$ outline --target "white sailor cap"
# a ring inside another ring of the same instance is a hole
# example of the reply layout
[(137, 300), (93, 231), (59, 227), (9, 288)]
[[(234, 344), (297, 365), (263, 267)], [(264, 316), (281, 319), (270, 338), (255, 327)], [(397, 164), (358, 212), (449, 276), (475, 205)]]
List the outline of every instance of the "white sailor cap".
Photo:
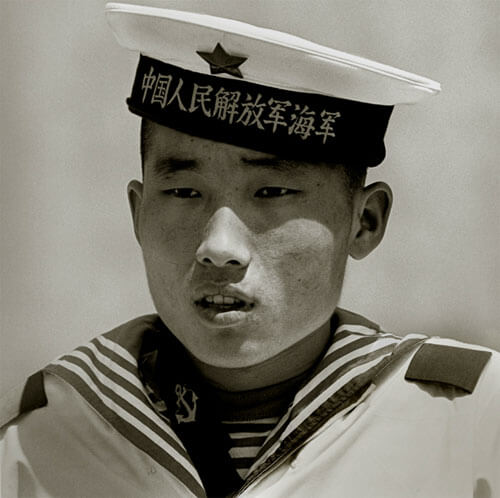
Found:
[(109, 2), (106, 7), (107, 19), (119, 43), (125, 47), (141, 54), (131, 95), (127, 102), (132, 112), (163, 125), (194, 135), (268, 152), (312, 159), (376, 166), (385, 158), (384, 136), (393, 106), (400, 103), (414, 103), (441, 90), (438, 82), (385, 65), (323, 46), (289, 34), (219, 17), (175, 10)]

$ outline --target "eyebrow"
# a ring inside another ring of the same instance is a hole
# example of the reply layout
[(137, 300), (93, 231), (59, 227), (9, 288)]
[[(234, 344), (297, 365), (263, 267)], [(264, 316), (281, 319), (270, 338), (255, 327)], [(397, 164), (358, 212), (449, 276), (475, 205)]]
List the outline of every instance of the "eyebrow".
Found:
[(199, 169), (199, 165), (198, 161), (191, 159), (182, 159), (174, 157), (166, 157), (158, 160), (154, 162), (153, 167), (155, 174), (163, 178), (167, 178), (171, 175), (177, 172), (184, 171), (195, 171)]
[[(167, 179), (172, 175), (178, 172), (185, 171), (200, 171), (200, 165), (198, 161), (194, 159), (183, 159), (175, 157), (166, 157), (158, 160), (153, 163), (153, 169), (155, 174), (161, 178)], [(261, 157), (253, 158), (241, 157), (241, 163), (255, 168), (286, 173), (299, 170), (298, 163), (276, 156), (270, 157)]]

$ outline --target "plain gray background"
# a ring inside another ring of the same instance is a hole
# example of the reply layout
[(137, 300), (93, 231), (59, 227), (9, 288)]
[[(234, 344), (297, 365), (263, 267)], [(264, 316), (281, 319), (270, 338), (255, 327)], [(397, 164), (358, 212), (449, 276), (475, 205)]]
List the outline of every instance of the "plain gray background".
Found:
[[(145, 280), (140, 252), (133, 236), (125, 192), (127, 181), (140, 175), (138, 147), (139, 119), (128, 113), (124, 102), (131, 88), (137, 55), (119, 47), (105, 22), (103, 0), (1, 0), (1, 210), (1, 371), (0, 395), (58, 355), (136, 315), (153, 311)], [(498, 168), (500, 153), (500, 2), (469, 0), (348, 0), (176, 1), (148, 3), (226, 16), (293, 33), (333, 47), (427, 76), (442, 82), (443, 93), (414, 106), (396, 108), (387, 135), (388, 156), (382, 166), (370, 172), (369, 180), (384, 179), (394, 188), (395, 204), (384, 242), (366, 261), (349, 263), (342, 305), (365, 315), (396, 333), (423, 332), (479, 343), (500, 349), (499, 298), (500, 186)]]

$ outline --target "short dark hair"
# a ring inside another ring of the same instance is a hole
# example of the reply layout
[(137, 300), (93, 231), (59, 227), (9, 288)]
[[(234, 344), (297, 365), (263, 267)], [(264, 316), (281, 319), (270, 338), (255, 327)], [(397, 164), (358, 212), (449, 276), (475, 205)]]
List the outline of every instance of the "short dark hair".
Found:
[(141, 168), (143, 176), (144, 174), (144, 166), (146, 154), (146, 150), (150, 141), (151, 131), (152, 128), (151, 123), (147, 118), (141, 118), (140, 135), (140, 146)]
[[(344, 164), (338, 165), (336, 162), (333, 166), (340, 166), (344, 172), (344, 177), (346, 181), (346, 186), (351, 196), (353, 195), (355, 191), (364, 186), (367, 173), (367, 167), (361, 164)], [(144, 174), (144, 166), (147, 148), (150, 141), (152, 130), (151, 121), (145, 118), (141, 118), (140, 137), (140, 145), (141, 165), (143, 176)]]

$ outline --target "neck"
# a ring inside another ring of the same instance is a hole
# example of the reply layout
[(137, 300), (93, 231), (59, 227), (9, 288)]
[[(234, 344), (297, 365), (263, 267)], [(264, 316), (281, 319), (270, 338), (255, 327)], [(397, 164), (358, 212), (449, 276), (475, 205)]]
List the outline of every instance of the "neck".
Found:
[(204, 363), (193, 357), (193, 361), (199, 371), (206, 381), (219, 389), (236, 392), (262, 388), (279, 383), (300, 375), (312, 367), (322, 355), (330, 339), (330, 322), (328, 321), (322, 327), (278, 354), (258, 364), (237, 368), (228, 368), (215, 366)]

